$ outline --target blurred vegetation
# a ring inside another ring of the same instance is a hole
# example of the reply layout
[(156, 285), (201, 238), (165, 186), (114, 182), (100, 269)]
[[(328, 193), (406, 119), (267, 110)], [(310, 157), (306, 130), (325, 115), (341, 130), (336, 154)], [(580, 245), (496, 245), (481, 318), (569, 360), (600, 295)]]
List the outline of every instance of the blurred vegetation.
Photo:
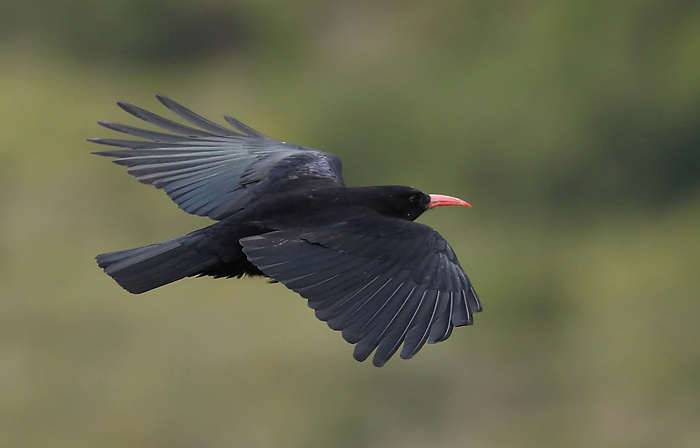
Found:
[[(0, 199), (3, 210), (0, 237), (0, 446), (108, 447), (357, 446), (695, 447), (700, 445), (700, 275), (700, 4), (696, 1), (575, 1), (321, 2), (241, 1), (71, 0), (59, 3), (33, 1), (0, 3)], [(163, 93), (212, 119), (227, 113), (273, 137), (331, 151), (342, 158), (348, 184), (404, 184), (465, 198), (474, 209), (431, 211), (420, 220), (439, 229), (455, 249), (482, 298), (485, 310), (470, 329), (457, 329), (449, 341), (425, 348), (412, 362), (393, 360), (381, 370), (351, 360), (351, 347), (314, 317), (302, 299), (280, 286), (252, 280), (189, 279), (142, 296), (128, 296), (94, 265), (94, 254), (160, 241), (204, 225), (209, 221), (183, 214), (161, 192), (142, 186), (107, 161), (91, 157), (85, 138), (109, 135), (93, 123), (99, 119), (134, 123), (112, 103), (122, 99), (162, 113), (152, 94)]]

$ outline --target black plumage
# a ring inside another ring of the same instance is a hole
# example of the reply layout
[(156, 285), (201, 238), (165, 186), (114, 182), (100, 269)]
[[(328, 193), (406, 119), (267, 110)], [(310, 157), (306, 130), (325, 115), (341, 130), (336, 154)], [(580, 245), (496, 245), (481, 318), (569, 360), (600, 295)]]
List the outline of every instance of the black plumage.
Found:
[(472, 325), (474, 314), (482, 309), (477, 295), (449, 245), (434, 229), (413, 221), (427, 209), (444, 205), (469, 205), (463, 201), (447, 196), (426, 194), (405, 186), (346, 187), (342, 178), (340, 160), (332, 154), (272, 139), (227, 116), (231, 130), (205, 119), (164, 96), (156, 96), (160, 102), (193, 127), (175, 122), (129, 104), (118, 103), (123, 110), (168, 132), (151, 131), (109, 122), (99, 122), (105, 127), (143, 140), (91, 138), (92, 142), (119, 148), (94, 153), (110, 157), (141, 182), (163, 190), (183, 211), (217, 220), (213, 225), (161, 243), (97, 256), (98, 265), (128, 291), (139, 294), (189, 276), (239, 277), (245, 275), (271, 277), (306, 298), (318, 317), (355, 346), (354, 357), (362, 362), (374, 351), (373, 364), (381, 367), (402, 345), (401, 358), (412, 358), (425, 343), (441, 342), (449, 337), (454, 326)]

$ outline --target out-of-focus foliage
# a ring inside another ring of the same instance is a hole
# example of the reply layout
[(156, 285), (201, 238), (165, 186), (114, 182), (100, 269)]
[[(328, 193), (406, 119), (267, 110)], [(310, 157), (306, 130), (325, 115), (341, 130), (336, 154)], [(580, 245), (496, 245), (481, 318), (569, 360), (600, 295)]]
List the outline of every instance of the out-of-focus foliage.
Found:
[[(700, 6), (697, 1), (510, 1), (426, 2), (138, 1), (74, 0), (65, 2), (4, 2), (0, 7), (0, 206), (0, 283), (0, 446), (110, 447), (347, 446), (530, 446), (534, 447), (665, 446), (694, 447), (700, 445), (700, 274)], [(425, 190), (464, 197), (474, 209), (433, 211), (422, 217), (450, 241), (481, 295), (485, 310), (470, 329), (457, 329), (449, 341), (426, 348), (412, 361), (393, 360), (381, 370), (351, 360), (351, 347), (314, 317), (301, 298), (279, 286), (251, 280), (189, 279), (142, 296), (128, 296), (93, 264), (94, 254), (151, 243), (206, 225), (208, 221), (183, 214), (160, 192), (140, 185), (107, 160), (90, 157), (85, 138), (111, 135), (93, 123), (98, 119), (135, 123), (112, 103), (122, 99), (162, 113), (152, 94), (163, 93), (212, 119), (228, 113), (270, 136), (330, 151), (342, 157), (348, 184), (409, 184)]]

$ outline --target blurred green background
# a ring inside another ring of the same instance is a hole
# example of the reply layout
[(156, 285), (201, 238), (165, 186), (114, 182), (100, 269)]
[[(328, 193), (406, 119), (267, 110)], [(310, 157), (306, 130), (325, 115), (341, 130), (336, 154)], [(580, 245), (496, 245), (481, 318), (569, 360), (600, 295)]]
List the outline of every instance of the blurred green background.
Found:
[[(0, 282), (0, 447), (660, 447), (700, 447), (700, 2), (682, 1), (274, 1), (38, 0), (0, 3)], [(139, 184), (121, 168), (91, 155), (86, 138), (115, 136), (95, 124), (96, 119), (137, 123), (113, 105), (117, 99), (167, 113), (152, 97), (160, 92), (217, 121), (225, 112), (273, 137), (333, 152), (342, 158), (349, 185), (404, 184), (469, 200), (473, 209), (443, 209), (425, 214), (421, 221), (437, 228), (453, 246), (485, 305), (474, 327), (457, 329), (447, 342), (424, 348), (411, 362), (394, 359), (381, 369), (351, 359), (352, 347), (315, 318), (303, 299), (281, 286), (258, 280), (188, 279), (139, 297), (127, 294), (95, 266), (94, 254), (160, 241), (206, 225), (209, 221), (181, 213), (162, 192)]]

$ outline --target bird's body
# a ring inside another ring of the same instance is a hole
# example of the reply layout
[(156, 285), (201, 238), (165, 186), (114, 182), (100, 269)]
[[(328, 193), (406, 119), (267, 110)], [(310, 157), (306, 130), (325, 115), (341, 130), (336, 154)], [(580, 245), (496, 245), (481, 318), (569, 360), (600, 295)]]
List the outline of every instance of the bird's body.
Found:
[(308, 299), (318, 318), (342, 333), (346, 340), (356, 345), (355, 358), (362, 361), (375, 349), (374, 364), (381, 367), (403, 343), (401, 357), (410, 358), (426, 343), (440, 342), (450, 336), (453, 326), (471, 325), (473, 313), (482, 311), (478, 298), (451, 248), (434, 229), (412, 221), (429, 208), (442, 205), (468, 205), (463, 201), (442, 195), (428, 195), (413, 188), (400, 186), (345, 187), (338, 158), (331, 154), (271, 139), (226, 116), (235, 131), (215, 125), (165, 97), (158, 100), (197, 128), (173, 122), (131, 105), (119, 103), (127, 112), (173, 133), (162, 133), (101, 121), (105, 127), (148, 140), (93, 139), (96, 143), (129, 148), (98, 152), (127, 167), (130, 174), (165, 191), (183, 210), (219, 221), (181, 237), (140, 248), (98, 255), (97, 263), (125, 289), (138, 294), (189, 276), (239, 277), (245, 275), (271, 277)]

